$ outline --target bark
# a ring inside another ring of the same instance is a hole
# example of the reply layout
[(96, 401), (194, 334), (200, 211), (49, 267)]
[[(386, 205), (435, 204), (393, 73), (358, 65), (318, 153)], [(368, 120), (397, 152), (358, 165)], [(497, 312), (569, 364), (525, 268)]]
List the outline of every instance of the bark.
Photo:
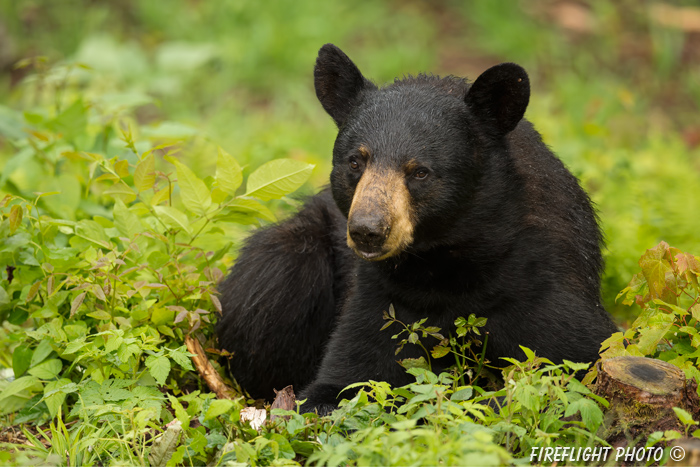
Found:
[[(270, 408), (270, 410), (274, 409), (295, 410), (296, 406), (296, 399), (295, 394), (291, 385), (290, 385), (279, 391), (275, 390), (276, 396)], [(275, 415), (271, 415), (271, 421), (279, 417)]]
[(219, 399), (233, 399), (236, 395), (234, 390), (225, 384), (222, 378), (209, 361), (203, 348), (197, 339), (189, 335), (185, 337), (185, 341), (187, 348), (190, 353), (195, 354), (195, 356), (191, 357), (197, 371), (207, 384), (211, 391), (215, 393)]
[(688, 411), (697, 420), (700, 413), (700, 399), (697, 392), (697, 382), (693, 379), (687, 380), (682, 369), (663, 361), (641, 357), (617, 357), (598, 363), (598, 374), (595, 392), (609, 401), (610, 405), (605, 417), (603, 437), (615, 447), (628, 446), (644, 443), (648, 435), (655, 431), (676, 430), (684, 434), (685, 430), (672, 408), (678, 407)]

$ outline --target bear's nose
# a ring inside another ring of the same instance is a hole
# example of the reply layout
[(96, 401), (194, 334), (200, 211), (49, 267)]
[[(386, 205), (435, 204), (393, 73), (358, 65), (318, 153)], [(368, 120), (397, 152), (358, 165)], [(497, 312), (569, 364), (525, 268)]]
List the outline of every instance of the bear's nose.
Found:
[(348, 233), (359, 250), (368, 253), (378, 253), (381, 249), (389, 235), (391, 229), (389, 225), (379, 216), (368, 214), (353, 217), (348, 226)]

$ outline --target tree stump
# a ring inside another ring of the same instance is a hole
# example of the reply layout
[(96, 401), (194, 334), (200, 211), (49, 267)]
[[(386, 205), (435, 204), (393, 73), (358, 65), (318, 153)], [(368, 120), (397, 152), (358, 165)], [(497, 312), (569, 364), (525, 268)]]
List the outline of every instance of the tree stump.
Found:
[(602, 435), (615, 447), (633, 445), (646, 440), (646, 436), (655, 431), (675, 430), (684, 433), (684, 428), (672, 409), (678, 407), (688, 411), (696, 420), (700, 412), (700, 399), (697, 392), (697, 382), (693, 379), (688, 380), (681, 369), (664, 361), (641, 357), (615, 357), (599, 363), (595, 393), (606, 398), (611, 404), (606, 414), (604, 426), (607, 432)]

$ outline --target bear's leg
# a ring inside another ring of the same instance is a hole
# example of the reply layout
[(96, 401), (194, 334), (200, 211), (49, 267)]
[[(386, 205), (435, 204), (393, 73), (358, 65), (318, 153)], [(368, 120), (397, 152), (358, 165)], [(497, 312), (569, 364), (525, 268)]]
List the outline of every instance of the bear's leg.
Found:
[(246, 243), (229, 275), (218, 288), (222, 294), (223, 313), (217, 327), (221, 347), (234, 354), (229, 363), (233, 376), (252, 397), (274, 399), (273, 389), (281, 389), (291, 383), (296, 389), (306, 386), (313, 378), (321, 359), (324, 347), (334, 327), (339, 306), (345, 293), (346, 275), (355, 262), (345, 242), (345, 219), (336, 207), (327, 189), (308, 200), (300, 212), (288, 220), (255, 233)]
[[(398, 342), (390, 337), (399, 330), (399, 325), (395, 324), (384, 330), (383, 311), (388, 311), (391, 301), (382, 295), (381, 290), (371, 289), (367, 283), (363, 285), (358, 282), (352, 285), (365, 292), (350, 295), (326, 350), (316, 379), (298, 395), (298, 400), (306, 399), (306, 403), (301, 407), (301, 412), (315, 412), (324, 415), (336, 409), (340, 400), (352, 398), (358, 389), (343, 391), (350, 384), (372, 380), (389, 382), (395, 386), (402, 386), (416, 380), (396, 361), (405, 358), (416, 358), (422, 356), (422, 350), (416, 345), (408, 343), (397, 357), (396, 352)], [(397, 316), (406, 316), (412, 318), (403, 308), (397, 308)]]

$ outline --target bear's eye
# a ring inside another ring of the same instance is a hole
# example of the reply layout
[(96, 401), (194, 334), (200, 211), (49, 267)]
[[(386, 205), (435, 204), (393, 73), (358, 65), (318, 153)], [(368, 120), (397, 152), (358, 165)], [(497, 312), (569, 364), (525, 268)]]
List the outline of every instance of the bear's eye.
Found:
[(349, 162), (349, 165), (352, 170), (358, 170), (360, 167), (360, 165), (355, 158), (351, 158)]
[(421, 180), (425, 179), (428, 175), (429, 173), (428, 169), (424, 168), (419, 168), (414, 172), (413, 177), (416, 179)]

